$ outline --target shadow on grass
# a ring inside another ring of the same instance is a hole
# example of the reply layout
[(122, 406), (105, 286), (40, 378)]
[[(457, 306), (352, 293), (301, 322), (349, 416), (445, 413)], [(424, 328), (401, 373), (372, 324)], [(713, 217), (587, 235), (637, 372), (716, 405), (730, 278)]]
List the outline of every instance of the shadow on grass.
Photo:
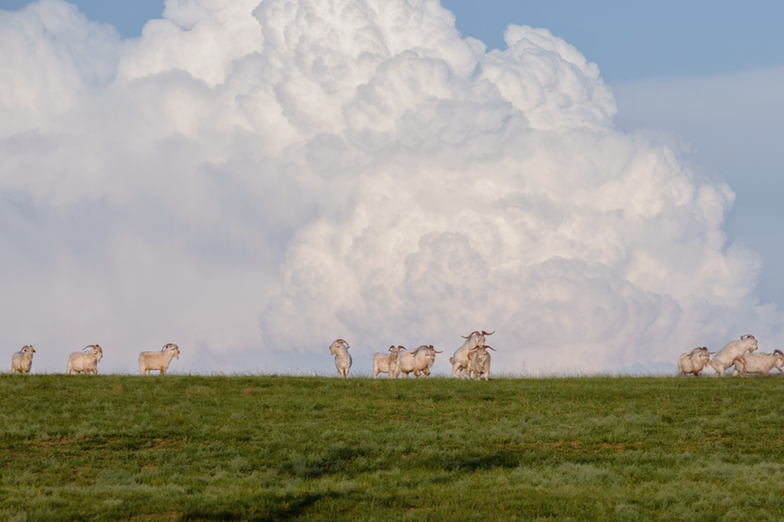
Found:
[[(428, 472), (467, 472), (499, 468), (514, 469), (520, 466), (524, 460), (524, 453), (518, 449), (489, 449), (477, 451), (468, 451), (462, 450), (454, 452), (447, 450), (426, 456), (410, 455), (401, 456), (406, 460), (391, 459), (383, 463), (376, 463), (373, 470), (378, 471), (396, 468), (403, 463), (405, 469), (415, 469)], [(307, 479), (316, 479), (335, 474), (351, 476), (369, 471), (367, 464), (357, 464), (360, 458), (372, 456), (373, 451), (367, 447), (351, 448), (344, 445), (336, 445), (319, 455), (292, 454), (276, 470), (284, 475)]]
[(492, 451), (485, 451), (471, 455), (440, 456), (429, 459), (426, 465), (428, 469), (440, 469), (446, 471), (465, 471), (488, 470), (496, 468), (513, 469), (519, 467), (523, 458), (522, 454), (518, 451), (502, 450), (496, 450)]
[(200, 501), (198, 505), (184, 508), (178, 520), (197, 521), (227, 521), (244, 520), (258, 522), (273, 522), (298, 519), (306, 515), (311, 508), (320, 500), (336, 498), (339, 494), (332, 492), (319, 494), (307, 493), (277, 497), (260, 495), (257, 500), (249, 500), (228, 504)]

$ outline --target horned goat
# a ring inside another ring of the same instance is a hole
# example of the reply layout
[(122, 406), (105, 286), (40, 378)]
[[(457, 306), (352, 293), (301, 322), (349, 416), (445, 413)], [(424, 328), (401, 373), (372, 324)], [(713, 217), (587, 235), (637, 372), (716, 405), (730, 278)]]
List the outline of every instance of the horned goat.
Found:
[(407, 378), (409, 373), (413, 372), (416, 378), (426, 378), (431, 374), (430, 369), (434, 363), (435, 355), (442, 352), (436, 351), (432, 345), (423, 345), (411, 352), (405, 351), (401, 351), (398, 356), (396, 365), (393, 371), (392, 378), (397, 378), (401, 372)]
[(680, 355), (678, 362), (679, 375), (682, 376), (692, 373), (697, 377), (699, 377), (704, 368), (709, 364), (710, 357), (714, 352), (709, 352), (707, 347), (698, 347), (687, 354), (685, 353)]
[(458, 371), (461, 371), (461, 377), (466, 378), (469, 365), (469, 354), (471, 350), (479, 347), (485, 345), (485, 336), (494, 335), (495, 331), (489, 333), (485, 331), (474, 331), (468, 336), (461, 336), (466, 340), (463, 344), (454, 354), (450, 359), (452, 366), (452, 376), (458, 378)]
[(35, 351), (32, 345), (25, 345), (20, 351), (13, 354), (12, 359), (12, 373), (29, 374), (32, 366), (33, 354)]
[(486, 345), (482, 345), (484, 346), (478, 347), (469, 354), (469, 367), (468, 371), (469, 375), (473, 373), (473, 379), (481, 379), (484, 375), (485, 380), (489, 380), (491, 356), (487, 351), (487, 349), (495, 351), (495, 349)]
[[(82, 352), (75, 352), (70, 355), (66, 373), (69, 374), (73, 373), (97, 374), (97, 363), (102, 359), (103, 353), (101, 348), (98, 344), (85, 347)], [(90, 350), (86, 352), (85, 350)]]
[(718, 376), (723, 377), (727, 369), (734, 364), (738, 357), (742, 356), (747, 352), (752, 352), (758, 349), (757, 341), (752, 334), (746, 334), (741, 336), (740, 340), (730, 342), (721, 350), (716, 354), (710, 364), (713, 369), (717, 372)]
[(740, 375), (745, 376), (746, 373), (757, 373), (766, 376), (773, 368), (777, 368), (780, 372), (784, 373), (784, 353), (777, 349), (772, 354), (766, 353), (751, 353), (745, 354), (744, 358), (743, 371), (737, 366), (733, 369), (732, 376), (736, 376)]
[(179, 359), (179, 347), (175, 344), (169, 343), (164, 346), (161, 351), (157, 352), (153, 351), (149, 351), (141, 352), (139, 358), (139, 366), (141, 375), (150, 375), (150, 370), (159, 370), (161, 375), (165, 375), (173, 357)]
[(388, 351), (390, 353), (375, 353), (373, 359), (373, 377), (378, 378), (379, 373), (386, 373), (391, 377), (397, 362), (400, 350), (405, 350), (405, 348), (401, 346), (397, 346), (392, 345)]
[(338, 339), (330, 345), (330, 353), (335, 356), (335, 363), (339, 377), (347, 378), (348, 376), (349, 370), (352, 364), (352, 358), (348, 351), (350, 347), (346, 341), (341, 339)]

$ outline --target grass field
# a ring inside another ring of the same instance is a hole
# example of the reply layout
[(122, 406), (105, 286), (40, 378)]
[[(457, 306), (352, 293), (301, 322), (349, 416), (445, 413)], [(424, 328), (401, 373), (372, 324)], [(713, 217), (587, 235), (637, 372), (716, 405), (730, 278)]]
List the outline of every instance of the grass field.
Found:
[(2, 375), (0, 379), (0, 520), (577, 520), (784, 520), (784, 380), (776, 377), (739, 379), (648, 377), (597, 377), (493, 380), (479, 383), (440, 378), (418, 381), (266, 376), (254, 377)]

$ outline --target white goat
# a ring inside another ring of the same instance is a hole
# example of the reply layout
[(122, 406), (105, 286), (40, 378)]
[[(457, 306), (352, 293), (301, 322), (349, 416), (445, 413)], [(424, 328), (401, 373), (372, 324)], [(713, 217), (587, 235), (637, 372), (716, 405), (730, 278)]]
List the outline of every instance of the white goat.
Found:
[(469, 376), (473, 373), (473, 379), (481, 379), (484, 375), (485, 380), (489, 380), (491, 358), (490, 354), (485, 350), (489, 349), (495, 351), (495, 349), (486, 345), (484, 345), (471, 351), (469, 355), (469, 366), (468, 370)]
[(347, 378), (348, 376), (349, 370), (352, 364), (352, 358), (348, 351), (350, 347), (346, 341), (341, 339), (338, 339), (330, 345), (330, 353), (335, 356), (335, 363), (339, 377)]
[(744, 359), (743, 369), (739, 368), (737, 364), (731, 375), (736, 376), (740, 375), (745, 376), (746, 373), (757, 373), (766, 376), (773, 368), (777, 368), (780, 372), (784, 373), (784, 353), (779, 350), (774, 350), (773, 354), (765, 353), (751, 353), (745, 354)]
[(707, 347), (698, 347), (688, 354), (685, 353), (680, 355), (678, 362), (679, 375), (682, 376), (692, 373), (697, 377), (699, 377), (704, 368), (709, 364), (710, 355), (716, 352), (709, 352)]
[(139, 360), (139, 366), (141, 375), (150, 375), (150, 370), (159, 370), (161, 375), (165, 375), (172, 359), (175, 358), (179, 359), (179, 349), (177, 345), (169, 343), (164, 346), (160, 352), (146, 351), (140, 353)]
[(753, 335), (747, 334), (741, 336), (740, 341), (733, 341), (727, 344), (723, 349), (718, 352), (710, 363), (711, 367), (717, 372), (718, 376), (723, 377), (726, 370), (734, 364), (738, 357), (742, 356), (747, 352), (752, 352), (758, 349), (757, 342)]
[(35, 351), (32, 345), (25, 345), (20, 351), (13, 354), (12, 359), (12, 373), (29, 374), (32, 364), (33, 354)]
[(467, 340), (463, 344), (454, 354), (450, 359), (452, 366), (452, 377), (458, 378), (457, 372), (461, 370), (461, 377), (466, 378), (469, 365), (469, 354), (471, 350), (479, 347), (485, 345), (485, 336), (491, 335), (496, 332), (484, 332), (474, 331), (468, 336), (460, 336)]
[(375, 353), (373, 359), (373, 377), (378, 378), (378, 373), (387, 373), (391, 376), (397, 363), (397, 359), (401, 350), (405, 350), (405, 348), (401, 346), (397, 346), (392, 345), (387, 352), (391, 353)]
[[(70, 355), (66, 373), (69, 374), (73, 373), (97, 374), (97, 363), (102, 359), (103, 353), (101, 347), (97, 344), (88, 346), (81, 352), (75, 352)], [(85, 349), (90, 351), (85, 353)]]
[(401, 351), (398, 356), (396, 365), (393, 371), (392, 378), (397, 378), (401, 372), (407, 379), (408, 376), (412, 371), (417, 378), (426, 378), (431, 374), (430, 369), (434, 363), (435, 355), (443, 352), (435, 350), (433, 346), (422, 345), (412, 352), (405, 351)]

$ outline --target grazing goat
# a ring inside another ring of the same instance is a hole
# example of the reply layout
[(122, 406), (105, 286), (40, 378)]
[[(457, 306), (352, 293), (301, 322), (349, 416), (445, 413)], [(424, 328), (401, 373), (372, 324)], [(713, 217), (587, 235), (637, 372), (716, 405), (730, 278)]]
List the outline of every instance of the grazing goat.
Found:
[(35, 351), (32, 345), (26, 345), (18, 352), (13, 354), (12, 359), (12, 373), (29, 374), (32, 364), (33, 354)]
[(784, 353), (779, 350), (774, 350), (773, 354), (765, 353), (748, 353), (743, 356), (744, 362), (742, 371), (737, 364), (731, 375), (736, 376), (740, 375), (745, 376), (746, 373), (757, 373), (766, 376), (773, 368), (777, 368), (780, 372), (784, 373)]
[(710, 355), (716, 352), (709, 352), (707, 347), (698, 347), (688, 354), (685, 353), (680, 355), (678, 362), (679, 375), (682, 376), (692, 373), (697, 377), (699, 377), (704, 368), (709, 364)]
[(758, 349), (757, 342), (753, 335), (747, 334), (741, 336), (740, 341), (733, 341), (727, 344), (723, 349), (718, 352), (710, 363), (711, 367), (717, 372), (718, 376), (723, 377), (726, 370), (734, 364), (738, 357), (742, 356), (747, 352), (752, 352)]
[(347, 378), (348, 376), (349, 370), (352, 364), (352, 358), (348, 351), (350, 347), (346, 341), (341, 339), (338, 339), (330, 345), (330, 353), (335, 356), (335, 363), (339, 377)]
[(412, 371), (417, 378), (425, 378), (430, 375), (430, 371), (435, 359), (435, 355), (442, 352), (436, 351), (432, 345), (423, 345), (412, 352), (405, 351), (401, 351), (398, 356), (396, 365), (391, 378), (397, 378), (401, 372), (407, 379), (408, 376)]
[(161, 375), (165, 375), (171, 361), (175, 356), (178, 360), (180, 354), (178, 346), (170, 343), (165, 345), (160, 352), (146, 351), (141, 353), (139, 357), (139, 366), (141, 375), (150, 375), (150, 370), (159, 370)]
[(394, 345), (389, 348), (388, 353), (375, 353), (373, 359), (373, 377), (378, 378), (378, 373), (387, 373), (391, 377), (392, 374), (397, 363), (397, 359), (401, 350), (405, 350), (405, 348), (401, 346), (394, 346)]
[[(97, 374), (97, 363), (102, 359), (103, 353), (101, 347), (97, 344), (88, 346), (81, 352), (75, 352), (70, 355), (66, 373), (69, 374), (73, 373)], [(85, 350), (91, 350), (89, 351), (85, 353)]]
[(493, 334), (496, 332), (474, 331), (468, 336), (461, 336), (466, 340), (450, 359), (452, 366), (452, 376), (457, 378), (458, 371), (461, 371), (461, 377), (466, 378), (469, 365), (469, 354), (471, 350), (479, 347), (485, 345), (485, 337)]
[(489, 380), (491, 358), (490, 354), (485, 350), (489, 349), (495, 351), (495, 349), (486, 345), (484, 345), (471, 351), (469, 355), (469, 366), (468, 370), (469, 376), (473, 373), (473, 379), (481, 379), (484, 375), (485, 380)]

